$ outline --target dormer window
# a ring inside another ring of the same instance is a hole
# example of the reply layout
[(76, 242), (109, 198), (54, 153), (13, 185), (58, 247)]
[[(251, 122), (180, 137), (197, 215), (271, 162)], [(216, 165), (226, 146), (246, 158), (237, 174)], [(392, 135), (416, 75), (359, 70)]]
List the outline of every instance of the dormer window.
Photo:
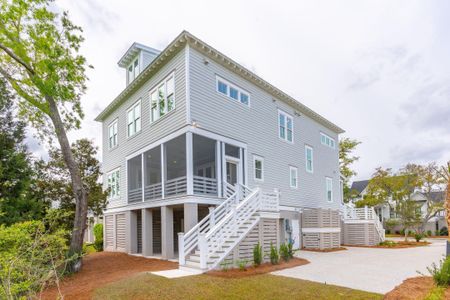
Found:
[(128, 70), (128, 83), (130, 83), (139, 75), (140, 71), (139, 62), (139, 58), (137, 58), (129, 65)]

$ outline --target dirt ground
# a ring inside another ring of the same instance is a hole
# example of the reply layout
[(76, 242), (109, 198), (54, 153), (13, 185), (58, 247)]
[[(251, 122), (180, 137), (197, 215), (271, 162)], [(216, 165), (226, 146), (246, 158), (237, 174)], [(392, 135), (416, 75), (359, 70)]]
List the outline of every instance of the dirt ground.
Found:
[(271, 263), (264, 263), (257, 267), (250, 266), (243, 270), (236, 268), (231, 269), (227, 270), (213, 270), (206, 273), (208, 275), (216, 277), (227, 278), (239, 278), (262, 274), (284, 269), (298, 266), (307, 264), (310, 262), (304, 259), (298, 258), (294, 258), (286, 262), (280, 260), (280, 263), (276, 265), (272, 265)]
[[(401, 284), (385, 295), (384, 300), (418, 300), (425, 299), (426, 297), (435, 286), (432, 278), (430, 277), (421, 276), (407, 279)], [(443, 299), (450, 299), (450, 288), (446, 288), (448, 289), (444, 292)]]
[(344, 247), (341, 247), (337, 248), (321, 249), (309, 249), (303, 248), (300, 250), (305, 251), (318, 252), (322, 252), (326, 253), (329, 252), (333, 252), (346, 250), (348, 249)]
[(344, 245), (342, 246), (351, 247), (370, 248), (390, 249), (400, 249), (418, 247), (424, 247), (429, 245), (432, 243), (426, 241), (422, 242), (408, 241), (409, 242), (402, 241), (398, 241), (400, 242), (397, 242), (393, 245), (387, 246), (389, 245), (377, 245), (373, 246), (353, 245)]
[[(60, 284), (61, 293), (65, 300), (75, 299), (79, 300), (90, 299), (94, 289), (101, 287), (109, 283), (114, 282), (134, 274), (149, 271), (157, 271), (178, 268), (178, 263), (155, 259), (150, 259), (141, 257), (131, 256), (123, 253), (111, 252), (102, 252), (90, 254), (83, 259), (83, 269), (78, 273), (64, 278)], [(51, 299), (53, 300), (58, 298), (58, 290), (55, 286), (46, 290), (40, 295), (42, 299)]]

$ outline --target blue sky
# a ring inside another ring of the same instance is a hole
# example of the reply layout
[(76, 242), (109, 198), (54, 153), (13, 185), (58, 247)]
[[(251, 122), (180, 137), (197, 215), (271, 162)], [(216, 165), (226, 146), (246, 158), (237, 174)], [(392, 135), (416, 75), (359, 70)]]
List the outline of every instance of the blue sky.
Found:
[[(88, 90), (82, 101), (86, 116), (82, 130), (70, 134), (71, 139), (86, 137), (93, 139), (101, 147), (101, 125), (92, 119), (121, 92), (125, 85), (125, 71), (117, 67), (117, 61), (134, 41), (156, 48), (162, 49), (184, 29), (208, 43), (346, 130), (344, 135), (362, 141), (356, 152), (361, 158), (355, 166), (358, 173), (357, 179), (365, 179), (379, 166), (397, 168), (408, 162), (423, 163), (434, 161), (441, 163), (450, 159), (450, 1), (228, 1), (224, 2), (206, 1), (118, 1), (78, 0), (74, 1), (55, 1), (58, 8), (68, 10), (74, 22), (83, 27), (86, 40), (81, 50), (95, 69), (89, 71)], [(32, 149), (38, 153), (45, 153), (30, 140)]]

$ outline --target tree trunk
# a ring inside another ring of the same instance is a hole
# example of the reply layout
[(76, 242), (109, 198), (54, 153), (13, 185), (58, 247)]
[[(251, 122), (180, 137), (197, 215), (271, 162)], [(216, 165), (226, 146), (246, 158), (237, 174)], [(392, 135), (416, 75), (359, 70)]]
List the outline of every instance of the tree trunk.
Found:
[(448, 238), (450, 241), (450, 177), (449, 179), (446, 190), (445, 210), (445, 214), (447, 226), (448, 232)]
[[(66, 133), (58, 108), (53, 98), (47, 95), (46, 99), (49, 104), (50, 112), (50, 117), (55, 128), (55, 131), (60, 145), (62, 154), (66, 165), (69, 171), (71, 178), (72, 186), (76, 202), (75, 216), (69, 251), (69, 257), (76, 255), (81, 255), (85, 228), (86, 228), (88, 202), (87, 199), (87, 194), (82, 181), (78, 164), (75, 160)], [(70, 271), (77, 272), (81, 267), (81, 259), (77, 259), (70, 267)]]

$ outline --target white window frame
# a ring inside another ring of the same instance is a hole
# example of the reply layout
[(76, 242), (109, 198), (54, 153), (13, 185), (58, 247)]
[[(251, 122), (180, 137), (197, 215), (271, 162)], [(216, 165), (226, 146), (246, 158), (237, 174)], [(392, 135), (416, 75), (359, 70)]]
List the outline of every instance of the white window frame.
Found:
[[(140, 99), (134, 103), (126, 112), (126, 118), (127, 122), (126, 125), (127, 137), (129, 138), (136, 135), (138, 133), (142, 130), (142, 110), (141, 99)], [(138, 105), (140, 107), (139, 111), (140, 113), (138, 118), (134, 115), (135, 113), (135, 109)], [(129, 118), (129, 112), (133, 110), (133, 120), (134, 121), (130, 122)], [(133, 126), (133, 129), (134, 127), (132, 134), (130, 134), (129, 127), (129, 126), (132, 122)], [(139, 130), (136, 129), (137, 125), (137, 120), (141, 121), (140, 122)]]
[[(260, 182), (264, 181), (264, 158), (260, 156), (256, 155), (253, 155), (253, 176), (255, 181), (259, 181)], [(257, 178), (256, 173), (256, 161), (261, 161), (261, 178)]]
[[(166, 116), (171, 112), (175, 110), (176, 106), (175, 81), (175, 72), (173, 71), (151, 89), (149, 93), (150, 121), (151, 124)], [(153, 104), (153, 100), (152, 95), (157, 92), (160, 87), (163, 87), (164, 93), (164, 110), (163, 115), (161, 115), (160, 108), (160, 102), (158, 97), (156, 100), (156, 112), (157, 114), (154, 120), (152, 110)], [(168, 111), (168, 103), (167, 84), (170, 79), (174, 80), (173, 81), (173, 92), (172, 96), (173, 98), (173, 102), (172, 109)]]
[[(118, 118), (117, 118), (111, 122), (108, 127), (108, 149), (113, 149), (117, 147), (118, 145)], [(112, 137), (111, 134), (111, 127), (113, 132), (112, 133)], [(115, 133), (114, 131), (115, 129)], [(112, 144), (111, 142), (112, 140)]]
[[(278, 109), (278, 116), (277, 114), (278, 120), (278, 135), (280, 140), (293, 144), (294, 144), (294, 118), (289, 114), (282, 110)], [(285, 119), (284, 132), (284, 137), (281, 136), (281, 128), (282, 128), (280, 120), (280, 115), (283, 115)], [(291, 121), (292, 126), (291, 135), (291, 140), (288, 140), (288, 129), (287, 125), (288, 123), (288, 119), (292, 120)]]
[[(297, 189), (298, 187), (298, 168), (293, 166), (289, 166), (289, 186), (294, 189)], [(293, 179), (292, 174), (293, 170), (295, 173), (295, 185), (292, 184)]]
[[(107, 187), (111, 189), (110, 190), (108, 195), (108, 199), (111, 200), (116, 199), (120, 197), (120, 167), (119, 167), (107, 173)], [(115, 188), (113, 189), (113, 183), (114, 185), (115, 183)], [(114, 196), (112, 193), (115, 191)], [(114, 179), (114, 183), (113, 182)]]
[[(132, 60), (132, 61), (128, 66), (127, 68), (128, 84), (132, 82), (135, 78), (137, 78), (140, 73), (140, 67), (141, 63), (140, 60), (140, 56), (139, 56)], [(136, 60), (137, 62), (137, 69), (135, 66)], [(130, 66), (132, 69), (132, 71), (130, 71)]]
[[(235, 102), (238, 102), (243, 105), (246, 106), (250, 107), (250, 93), (244, 89), (234, 84), (229, 81), (218, 75), (216, 75), (216, 92), (221, 95), (223, 96), (227, 96), (227, 97)], [(226, 92), (225, 94), (220, 91), (219, 90), (219, 81), (227, 85)], [(238, 91), (238, 95), (237, 97), (238, 99), (231, 97), (230, 91), (230, 87)], [(247, 98), (247, 103), (242, 102), (241, 97), (242, 94), (246, 95), (248, 99)]]
[(322, 132), (320, 134), (320, 138), (321, 144), (328, 147), (332, 149), (335, 149), (336, 147), (336, 143), (335, 139), (326, 134)]
[[(305, 145), (305, 168), (306, 172), (310, 173), (314, 173), (314, 151), (313, 147), (309, 146), (310, 145)], [(311, 152), (311, 168), (309, 171), (308, 166), (308, 150), (312, 151)]]
[[(334, 202), (333, 195), (333, 181), (331, 177), (325, 177), (326, 180), (325, 181), (326, 200), (326, 201), (330, 203)], [(329, 190), (331, 193), (331, 200), (328, 199), (328, 194)], [(328, 183), (330, 183), (330, 189), (328, 189), (329, 187)]]

